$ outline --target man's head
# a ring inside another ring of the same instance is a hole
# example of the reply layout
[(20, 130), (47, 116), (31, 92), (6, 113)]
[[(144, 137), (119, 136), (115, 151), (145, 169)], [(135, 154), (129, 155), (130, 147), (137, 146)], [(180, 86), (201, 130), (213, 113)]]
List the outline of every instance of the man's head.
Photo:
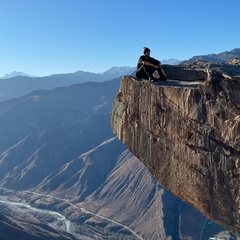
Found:
[(148, 57), (150, 54), (150, 49), (146, 47), (142, 48), (144, 49), (143, 52), (146, 57)]

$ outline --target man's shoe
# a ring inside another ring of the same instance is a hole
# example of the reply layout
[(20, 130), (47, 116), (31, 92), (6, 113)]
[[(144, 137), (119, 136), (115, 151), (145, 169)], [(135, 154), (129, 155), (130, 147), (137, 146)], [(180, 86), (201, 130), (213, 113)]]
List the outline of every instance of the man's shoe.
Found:
[(151, 82), (155, 79), (154, 78), (151, 74), (149, 77), (149, 81)]
[(159, 79), (152, 77), (150, 77), (149, 80), (151, 82), (157, 82)]

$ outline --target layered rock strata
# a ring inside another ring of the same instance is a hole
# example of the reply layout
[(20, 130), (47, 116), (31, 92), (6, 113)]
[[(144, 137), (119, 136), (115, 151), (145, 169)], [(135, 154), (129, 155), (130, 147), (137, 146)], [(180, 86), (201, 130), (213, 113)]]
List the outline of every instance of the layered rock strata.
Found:
[(224, 227), (240, 237), (240, 123), (240, 72), (239, 59), (224, 64), (220, 63), (199, 62), (187, 63), (176, 66), (163, 66), (166, 73), (173, 79), (177, 79), (182, 81), (171, 80), (154, 84), (144, 80), (138, 81), (131, 77), (123, 77), (120, 88), (112, 108), (112, 128), (114, 132), (133, 154), (142, 161), (152, 174), (161, 184), (180, 198), (194, 206), (207, 217)]

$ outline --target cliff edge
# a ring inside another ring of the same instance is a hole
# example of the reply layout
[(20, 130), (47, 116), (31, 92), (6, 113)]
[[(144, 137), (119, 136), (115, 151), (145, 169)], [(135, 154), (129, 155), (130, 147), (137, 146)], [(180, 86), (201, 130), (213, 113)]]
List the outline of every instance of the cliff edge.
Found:
[(240, 236), (240, 127), (240, 62), (238, 58), (226, 63), (194, 62), (186, 63), (175, 66), (163, 66), (166, 73), (171, 80), (154, 84), (144, 80), (138, 81), (132, 77), (122, 77), (120, 88), (113, 105), (112, 112), (112, 128), (114, 132), (133, 154), (142, 161), (156, 179), (165, 187), (176, 195), (196, 208), (208, 218), (221, 225), (236, 235)]

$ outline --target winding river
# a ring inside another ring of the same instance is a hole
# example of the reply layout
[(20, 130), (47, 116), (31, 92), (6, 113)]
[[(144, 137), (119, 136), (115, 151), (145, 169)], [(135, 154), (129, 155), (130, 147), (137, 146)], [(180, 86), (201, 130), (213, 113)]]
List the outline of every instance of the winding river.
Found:
[(54, 217), (55, 221), (61, 221), (63, 224), (66, 232), (71, 233), (70, 231), (71, 223), (70, 221), (66, 219), (63, 215), (57, 212), (49, 210), (45, 210), (43, 209), (33, 207), (28, 204), (24, 203), (15, 202), (7, 200), (0, 199), (0, 203), (6, 204), (6, 205), (11, 207), (12, 208), (16, 209), (17, 211), (24, 212), (29, 212), (29, 211), (33, 212), (37, 212), (45, 214), (48, 214)]
[[(45, 214), (49, 214), (53, 216), (55, 220), (55, 222), (60, 221), (63, 223), (64, 228), (63, 230), (69, 233), (71, 233), (71, 229), (72, 223), (63, 215), (58, 212), (53, 211), (51, 210), (36, 208), (26, 203), (23, 203), (11, 201), (6, 198), (6, 196), (0, 196), (0, 203), (2, 203), (12, 207), (15, 207), (17, 211), (26, 212), (30, 211), (35, 212), (39, 212)], [(51, 199), (55, 199), (63, 201), (68, 203), (70, 206), (81, 209), (81, 211), (106, 220), (124, 228), (130, 231), (133, 235), (137, 237), (138, 239), (142, 240), (144, 239), (127, 226), (118, 222), (108, 218), (96, 213), (91, 212), (83, 208), (77, 206), (72, 203), (66, 199), (61, 198), (50, 195), (46, 195), (26, 190), (21, 192), (28, 193), (39, 196), (47, 197)], [(1, 190), (7, 190), (11, 191), (12, 190), (6, 188), (0, 187)], [(88, 238), (86, 239), (90, 239), (92, 238)]]

